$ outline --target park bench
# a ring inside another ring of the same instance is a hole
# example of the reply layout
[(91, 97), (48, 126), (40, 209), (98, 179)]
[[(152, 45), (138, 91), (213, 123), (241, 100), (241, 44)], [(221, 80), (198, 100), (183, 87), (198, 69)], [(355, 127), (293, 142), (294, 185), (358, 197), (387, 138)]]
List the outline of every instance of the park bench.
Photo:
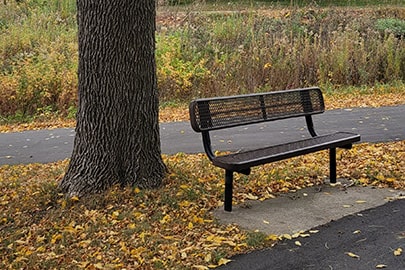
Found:
[[(225, 211), (232, 211), (233, 172), (249, 175), (252, 167), (314, 152), (329, 149), (330, 167), (330, 183), (336, 183), (336, 147), (350, 149), (353, 143), (360, 141), (360, 135), (347, 132), (336, 132), (320, 135), (315, 132), (312, 115), (323, 113), (325, 109), (323, 97), (320, 89), (316, 87), (308, 88), (224, 97), (205, 98), (193, 100), (190, 104), (189, 110), (191, 125), (194, 131), (201, 132), (204, 149), (208, 157), (215, 166), (225, 169), (225, 201), (224, 205)], [(280, 144), (266, 146), (261, 148), (227, 154), (216, 155), (212, 148), (210, 135), (210, 131), (283, 119), (291, 118), (300, 117), (305, 118), (306, 125), (311, 137)]]

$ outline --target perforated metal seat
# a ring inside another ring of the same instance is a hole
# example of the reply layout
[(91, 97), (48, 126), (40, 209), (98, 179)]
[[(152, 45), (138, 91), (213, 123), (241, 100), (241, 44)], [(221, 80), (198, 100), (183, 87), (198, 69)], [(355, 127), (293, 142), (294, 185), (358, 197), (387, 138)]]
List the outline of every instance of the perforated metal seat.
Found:
[(217, 156), (212, 160), (213, 164), (219, 167), (236, 172), (243, 171), (252, 167), (285, 159), (296, 156), (332, 148), (344, 145), (349, 145), (358, 138), (358, 135), (344, 132), (336, 132), (338, 133), (329, 134), (298, 141), (257, 149), (249, 151), (220, 156)]

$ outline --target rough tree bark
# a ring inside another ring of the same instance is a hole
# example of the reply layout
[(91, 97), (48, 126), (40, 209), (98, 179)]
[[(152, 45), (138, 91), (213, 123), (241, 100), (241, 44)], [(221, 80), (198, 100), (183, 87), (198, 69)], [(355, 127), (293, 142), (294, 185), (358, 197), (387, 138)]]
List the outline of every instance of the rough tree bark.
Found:
[(161, 157), (158, 117), (158, 101), (155, 59), (155, 0), (77, 0), (79, 52), (79, 104), (74, 148), (68, 169), (60, 184), (61, 191), (70, 196), (82, 196), (88, 194), (101, 192), (116, 184), (125, 185), (134, 185), (144, 188), (153, 188), (161, 185), (166, 169)]

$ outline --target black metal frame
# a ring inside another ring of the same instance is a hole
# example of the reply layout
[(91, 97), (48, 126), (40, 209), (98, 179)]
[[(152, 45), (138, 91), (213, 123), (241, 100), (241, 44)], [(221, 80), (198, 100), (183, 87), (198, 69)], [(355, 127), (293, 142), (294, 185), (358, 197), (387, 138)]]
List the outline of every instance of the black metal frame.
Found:
[[(315, 130), (312, 115), (324, 113), (324, 103), (322, 93), (318, 87), (288, 90), (256, 94), (225, 97), (208, 98), (195, 100), (190, 103), (190, 119), (192, 128), (197, 132), (201, 132), (205, 152), (214, 165), (225, 169), (225, 211), (232, 211), (233, 173), (236, 172), (249, 175), (252, 167), (318, 151), (329, 149), (330, 167), (330, 183), (336, 183), (336, 147), (349, 149), (354, 142), (360, 141), (360, 135), (346, 132), (337, 132), (319, 136)], [(293, 117), (304, 117), (311, 138), (280, 145), (276, 145), (244, 152), (220, 156), (216, 156), (211, 146), (210, 131), (238, 126), (278, 120)]]

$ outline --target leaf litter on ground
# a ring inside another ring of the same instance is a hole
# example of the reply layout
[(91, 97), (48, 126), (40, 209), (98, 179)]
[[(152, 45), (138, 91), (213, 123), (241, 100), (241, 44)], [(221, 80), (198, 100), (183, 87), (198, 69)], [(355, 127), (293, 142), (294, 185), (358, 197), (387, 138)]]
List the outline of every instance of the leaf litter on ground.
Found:
[[(0, 204), (2, 210), (0, 214), (0, 269), (43, 269), (75, 267), (81, 269), (209, 269), (228, 262), (231, 255), (273, 245), (277, 241), (288, 236), (269, 235), (256, 242), (251, 241), (252, 234), (233, 224), (221, 225), (213, 217), (212, 210), (223, 205), (223, 170), (213, 166), (204, 154), (191, 155), (179, 154), (163, 157), (169, 171), (162, 188), (154, 190), (115, 187), (105, 193), (82, 198), (65, 198), (57, 188), (68, 164), (67, 160), (47, 164), (7, 165), (0, 167)], [(280, 193), (321, 184), (328, 176), (327, 152), (324, 151), (254, 168), (252, 173), (247, 179), (239, 175), (235, 177), (234, 204), (241, 204), (248, 200), (245, 194), (251, 194), (250, 198), (269, 199)], [(338, 151), (338, 177), (349, 178), (358, 185), (405, 189), (405, 141), (380, 144), (357, 144), (350, 150)]]

